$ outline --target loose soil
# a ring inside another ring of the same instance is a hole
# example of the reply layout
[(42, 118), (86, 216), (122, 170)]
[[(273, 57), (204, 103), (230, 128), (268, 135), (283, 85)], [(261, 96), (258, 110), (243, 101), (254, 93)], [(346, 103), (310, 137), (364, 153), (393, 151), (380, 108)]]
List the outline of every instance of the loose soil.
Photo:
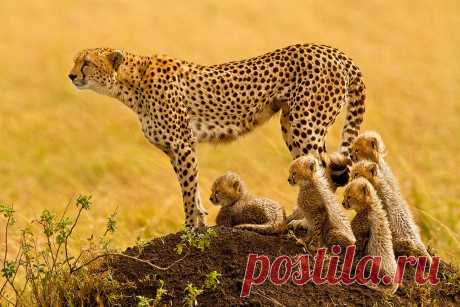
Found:
[[(195, 248), (183, 250), (188, 255), (165, 270), (155, 269), (144, 263), (124, 257), (113, 257), (106, 260), (99, 269), (106, 272), (109, 267), (113, 277), (121, 286), (121, 299), (118, 303), (123, 306), (137, 306), (138, 300), (136, 296), (155, 297), (156, 290), (162, 279), (167, 293), (162, 298), (161, 305), (172, 306), (183, 306), (184, 290), (189, 282), (198, 287), (202, 287), (206, 274), (213, 271), (221, 273), (220, 282), (215, 289), (207, 290), (197, 297), (198, 306), (374, 306), (405, 306), (409, 305), (438, 306), (460, 306), (460, 278), (457, 269), (442, 261), (439, 273), (440, 283), (434, 286), (429, 285), (421, 286), (413, 282), (414, 271), (410, 269), (406, 271), (404, 285), (399, 288), (395, 295), (385, 296), (379, 292), (360, 285), (340, 286), (306, 284), (302, 286), (294, 285), (291, 281), (281, 286), (276, 286), (267, 281), (262, 285), (253, 287), (249, 298), (241, 298), (240, 295), (248, 254), (252, 253), (268, 255), (272, 260), (277, 256), (284, 255), (294, 256), (305, 253), (302, 247), (296, 244), (295, 239), (286, 235), (280, 236), (269, 236), (233, 228), (215, 227), (217, 235), (203, 252)], [(146, 244), (140, 254), (138, 247), (128, 248), (124, 253), (147, 261), (158, 266), (166, 267), (181, 258), (175, 249), (180, 240), (180, 233), (157, 238)], [(97, 301), (107, 303), (106, 298), (99, 297)]]

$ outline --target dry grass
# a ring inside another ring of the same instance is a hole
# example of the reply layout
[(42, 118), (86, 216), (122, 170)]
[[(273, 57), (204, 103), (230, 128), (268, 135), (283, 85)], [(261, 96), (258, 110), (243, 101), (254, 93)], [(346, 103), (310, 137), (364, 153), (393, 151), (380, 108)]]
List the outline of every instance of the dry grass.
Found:
[[(14, 204), (20, 215), (20, 224), (45, 208), (60, 211), (71, 196), (77, 193), (92, 193), (95, 205), (81, 235), (83, 243), (86, 235), (103, 226), (105, 217), (118, 205), (119, 228), (117, 242), (119, 246), (131, 245), (137, 236), (148, 237), (178, 230), (184, 221), (178, 185), (167, 158), (144, 140), (135, 116), (119, 102), (90, 92), (78, 92), (66, 78), (76, 50), (97, 46), (111, 46), (145, 54), (164, 53), (206, 64), (216, 63), (261, 54), (276, 48), (299, 42), (327, 43), (345, 51), (361, 66), (368, 88), (368, 104), (364, 128), (380, 130), (387, 144), (390, 162), (400, 179), (405, 193), (414, 207), (426, 242), (434, 246), (444, 258), (457, 262), (460, 255), (460, 189), (458, 177), (460, 170), (460, 105), (457, 100), (460, 95), (460, 25), (458, 1), (410, 1), (398, 2), (378, 1), (210, 1), (2, 1), (0, 5), (1, 28), (0, 105), (0, 200)], [(199, 148), (202, 196), (207, 201), (212, 179), (229, 169), (240, 172), (254, 192), (280, 200), (289, 210), (293, 206), (297, 192), (287, 185), (287, 169), (290, 158), (281, 138), (278, 121), (275, 119), (261, 129), (233, 144), (219, 147), (202, 144)], [(329, 135), (329, 148), (334, 149), (338, 144), (340, 125), (336, 125)], [(213, 222), (216, 212), (209, 202), (204, 201)]]

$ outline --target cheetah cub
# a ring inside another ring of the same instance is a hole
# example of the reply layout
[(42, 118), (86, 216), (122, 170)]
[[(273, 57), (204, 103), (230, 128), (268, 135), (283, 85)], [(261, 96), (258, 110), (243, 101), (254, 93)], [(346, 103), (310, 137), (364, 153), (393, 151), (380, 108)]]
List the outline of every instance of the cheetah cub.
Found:
[(330, 246), (337, 244), (343, 246), (355, 244), (355, 238), (352, 232), (350, 224), (344, 213), (343, 208), (339, 205), (327, 179), (325, 174), (326, 170), (321, 166), (319, 161), (312, 155), (307, 155), (299, 158), (293, 161), (290, 167), (288, 182), (292, 185), (300, 185), (297, 205), (303, 215), (304, 220), (294, 220), (289, 224), (295, 227), (300, 224), (309, 230), (309, 236), (302, 239), (300, 243), (307, 245), (311, 252), (324, 245)]
[(389, 166), (384, 159), (386, 152), (385, 146), (383, 140), (379, 134), (375, 131), (366, 131), (358, 136), (352, 144), (351, 151), (351, 161), (356, 162), (363, 160), (368, 160), (376, 163), (382, 172), (385, 179), (394, 191), (396, 193), (401, 194), (400, 191), (399, 185), (394, 175)]
[(373, 185), (377, 193), (383, 204), (384, 209), (386, 210), (390, 227), (392, 233), (393, 245), (396, 256), (397, 255), (427, 256), (428, 263), (431, 263), (431, 257), (427, 251), (421, 239), (418, 228), (415, 223), (409, 208), (406, 202), (398, 189), (394, 189), (385, 173), (376, 163), (366, 160), (362, 160), (352, 165), (351, 170), (351, 178), (364, 177)]
[(283, 232), (285, 229), (285, 213), (281, 206), (276, 202), (269, 199), (252, 196), (248, 192), (245, 184), (239, 176), (232, 172), (227, 172), (213, 183), (210, 200), (213, 204), (221, 207), (216, 219), (216, 224), (220, 226), (235, 227), (242, 229), (250, 230), (264, 234), (274, 234)]
[[(350, 224), (357, 241), (357, 249), (361, 255), (382, 256), (380, 271), (381, 277), (386, 275), (393, 278), (396, 272), (397, 266), (393, 249), (391, 230), (388, 222), (386, 213), (383, 208), (380, 200), (374, 188), (367, 179), (361, 177), (351, 181), (345, 188), (343, 206), (348, 209), (352, 209), (356, 211), (356, 215)], [(393, 294), (398, 288), (398, 283), (392, 283), (376, 289)]]
[[(334, 193), (338, 188), (346, 185), (348, 181), (349, 177), (349, 165), (351, 165), (351, 160), (344, 155), (336, 152), (331, 154), (324, 154), (322, 157), (322, 164), (325, 169), (325, 175), (328, 181), (330, 188)], [(302, 212), (298, 206), (287, 218), (286, 221), (287, 224), (291, 223), (291, 225), (295, 224), (295, 227), (304, 228), (309, 228), (303, 225), (306, 223), (304, 221), (300, 222), (302, 220), (303, 216)], [(290, 223), (295, 220), (299, 220), (296, 222)]]

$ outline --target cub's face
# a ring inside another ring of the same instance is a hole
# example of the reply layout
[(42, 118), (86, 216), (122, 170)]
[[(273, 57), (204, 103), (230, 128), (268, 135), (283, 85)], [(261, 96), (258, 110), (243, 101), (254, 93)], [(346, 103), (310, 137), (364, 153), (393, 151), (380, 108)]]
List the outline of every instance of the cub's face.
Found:
[(210, 200), (214, 205), (219, 206), (223, 206), (232, 204), (239, 200), (242, 196), (242, 184), (241, 180), (237, 174), (231, 172), (227, 172), (227, 173), (217, 179), (213, 184), (211, 193)]
[(385, 151), (384, 144), (380, 135), (376, 132), (372, 131), (368, 131), (363, 133), (356, 138), (351, 147), (351, 159), (355, 162), (362, 160), (369, 160), (374, 162), (378, 162), (380, 157), (383, 156)]
[(378, 169), (378, 165), (374, 162), (367, 160), (361, 160), (361, 161), (354, 163), (351, 167), (350, 172), (350, 176), (351, 180), (358, 179), (356, 178), (362, 177), (371, 182), (375, 182), (375, 180), (378, 175), (379, 170)]
[(79, 89), (91, 89), (102, 94), (109, 94), (111, 88), (116, 82), (116, 73), (123, 60), (122, 52), (106, 48), (97, 48), (95, 49), (89, 49), (80, 51), (74, 59), (74, 65), (68, 75), (74, 85)]
[(365, 179), (361, 177), (353, 180), (345, 187), (344, 198), (342, 204), (344, 208), (348, 209), (352, 209), (356, 211), (360, 211), (369, 204), (371, 189), (373, 188), (371, 184)]
[(292, 162), (290, 167), (288, 181), (290, 185), (304, 184), (311, 180), (315, 174), (319, 167), (319, 161), (312, 155), (307, 155), (298, 158)]

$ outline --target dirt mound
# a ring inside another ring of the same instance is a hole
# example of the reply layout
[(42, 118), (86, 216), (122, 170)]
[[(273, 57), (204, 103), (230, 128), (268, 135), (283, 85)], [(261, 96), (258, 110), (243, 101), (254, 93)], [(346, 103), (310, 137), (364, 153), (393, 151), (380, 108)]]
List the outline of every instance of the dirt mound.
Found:
[[(122, 306), (137, 306), (140, 296), (155, 298), (156, 289), (161, 285), (160, 280), (164, 281), (164, 287), (167, 291), (160, 303), (169, 306), (181, 306), (184, 301), (186, 285), (190, 283), (198, 287), (203, 284), (206, 274), (213, 271), (221, 273), (220, 282), (215, 289), (206, 289), (197, 297), (198, 305), (203, 306), (316, 306), (329, 305), (370, 306), (383, 303), (394, 305), (404, 305), (414, 304), (450, 306), (460, 305), (460, 280), (458, 272), (450, 265), (441, 262), (439, 274), (440, 283), (435, 286), (419, 286), (408, 280), (393, 296), (384, 296), (378, 292), (359, 285), (344, 286), (318, 285), (308, 283), (302, 286), (298, 286), (289, 281), (285, 285), (276, 286), (267, 281), (262, 285), (253, 287), (249, 298), (241, 298), (240, 295), (248, 254), (253, 253), (268, 255), (272, 259), (280, 255), (296, 256), (305, 252), (295, 242), (295, 240), (286, 236), (265, 236), (252, 232), (229, 228), (216, 227), (216, 235), (211, 241), (210, 245), (202, 251), (196, 248), (184, 249), (185, 259), (174, 262), (183, 257), (177, 254), (176, 245), (181, 242), (181, 233), (173, 234), (158, 238), (145, 245), (143, 249), (130, 248), (125, 251), (126, 255), (136, 256), (158, 266), (166, 267), (172, 264), (167, 270), (156, 269), (145, 263), (124, 257), (114, 257), (106, 261), (103, 266), (105, 271), (109, 266), (113, 276), (122, 286)], [(406, 275), (415, 272), (408, 270)]]

